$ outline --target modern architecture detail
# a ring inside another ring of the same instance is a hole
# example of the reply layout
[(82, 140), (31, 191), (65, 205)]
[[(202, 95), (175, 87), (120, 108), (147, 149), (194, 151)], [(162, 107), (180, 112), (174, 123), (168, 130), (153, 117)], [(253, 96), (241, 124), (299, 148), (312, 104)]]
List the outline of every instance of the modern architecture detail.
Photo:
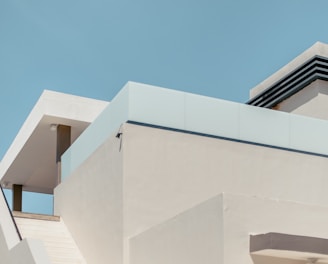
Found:
[(262, 92), (253, 98), (248, 101), (247, 104), (262, 107), (271, 108), (293, 95), (311, 83), (316, 80), (321, 80), (328, 81), (328, 59), (325, 57), (319, 56), (315, 56), (309, 60), (302, 65), (274, 84), (266, 89)]
[[(243, 104), (129, 81), (114, 98), (109, 102), (49, 91), (43, 92), (0, 164), (0, 178), (1, 188), (13, 191), (13, 201), (7, 201), (4, 194), (0, 191), (0, 262), (11, 264), (76, 264), (80, 263), (103, 264), (237, 264), (287, 264), (328, 263), (328, 206), (327, 179), (328, 163), (328, 84), (327, 79), (328, 45), (318, 42), (277, 72), (251, 90), (250, 100)], [(37, 214), (24, 211), (24, 191), (53, 195), (53, 215)]]

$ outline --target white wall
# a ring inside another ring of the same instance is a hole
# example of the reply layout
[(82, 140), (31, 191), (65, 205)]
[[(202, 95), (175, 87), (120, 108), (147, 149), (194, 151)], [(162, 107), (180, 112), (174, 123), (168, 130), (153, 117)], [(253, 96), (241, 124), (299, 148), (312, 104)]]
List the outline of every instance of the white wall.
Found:
[(114, 136), (106, 141), (79, 167), (70, 175), (55, 189), (54, 202), (54, 209), (55, 215), (61, 216), (85, 259), (87, 263), (97, 264), (122, 263), (123, 249), (123, 208), (122, 185), (122, 158), (120, 146), (120, 140)]
[(43, 244), (41, 241), (32, 239), (24, 239), (10, 251), (11, 264), (49, 264), (51, 263), (48, 256), (46, 252)]
[(328, 162), (327, 158), (271, 148), (194, 135), (159, 129), (126, 124), (123, 128), (124, 168), (124, 180), (125, 232), (126, 237), (136, 235), (209, 198), (223, 192), (257, 196), (324, 206), (328, 205), (328, 194), (326, 188), (328, 184)]
[(130, 264), (198, 264), (202, 263), (211, 264), (218, 264), (223, 263), (223, 219), (222, 196), (218, 196), (192, 208), (172, 218), (167, 221), (148, 230), (130, 239)]
[(4, 238), (9, 249), (10, 249), (19, 242), (19, 238), (17, 233), (7, 205), (6, 202), (5, 198), (0, 191), (0, 228), (2, 228), (3, 232)]
[[(328, 239), (328, 233), (327, 224), (328, 218), (328, 209), (327, 207), (304, 204), (289, 201), (285, 201), (240, 195), (224, 194), (223, 198), (224, 216), (223, 222), (224, 224), (224, 264), (233, 264), (238, 263), (249, 264), (253, 264), (249, 251), (249, 238), (250, 234), (262, 234), (272, 232), (283, 233), (287, 234), (323, 238)], [(273, 259), (263, 256), (254, 256), (254, 264), (276, 264), (285, 263), (280, 259)], [(305, 263), (306, 256), (310, 257), (314, 255), (299, 253), (298, 255), (294, 253), (284, 253), (288, 257), (299, 257), (299, 259), (294, 259), (294, 262), (286, 262), (293, 263), (298, 260), (301, 263)]]
[(7, 264), (50, 264), (49, 258), (46, 253), (44, 246), (41, 241), (29, 239), (25, 239), (19, 242), (13, 247), (9, 249), (5, 239), (5, 232), (0, 225), (0, 263)]
[[(326, 226), (328, 219), (328, 211), (327, 207), (256, 197), (229, 194), (225, 193), (205, 201), (176, 215), (164, 222), (130, 238), (126, 237), (129, 242), (129, 264), (176, 263), (181, 264), (216, 263), (233, 264), (237, 263), (252, 264), (303, 264), (306, 259), (294, 259), (271, 257), (259, 255), (249, 255), (249, 243), (250, 235), (272, 232), (309, 236), (324, 238), (328, 239), (328, 230)], [(40, 244), (35, 241), (23, 241), (10, 252), (3, 247), (5, 241), (0, 234), (0, 253), (3, 261), (8, 259), (8, 264), (21, 264), (48, 263)], [(113, 257), (106, 255), (106, 252), (101, 252), (97, 259), (89, 259), (88, 263), (117, 263)], [(107, 243), (103, 240), (98, 240), (96, 245), (101, 249), (105, 248), (110, 251), (113, 245)], [(107, 235), (110, 231), (110, 225), (100, 226), (93, 226), (94, 234), (100, 229)], [(94, 248), (93, 237), (89, 236), (89, 247)]]
[(17, 233), (12, 219), (10, 213), (6, 204), (4, 196), (0, 192), (0, 258), (0, 263), (13, 264), (45, 264), (50, 263), (49, 259), (46, 253), (44, 246), (40, 241), (34, 240), (26, 240), (20, 241)]
[[(128, 239), (162, 223), (204, 201), (223, 192), (285, 200), (321, 206), (328, 204), (328, 195), (326, 189), (328, 182), (326, 175), (328, 168), (327, 158), (311, 155), (231, 141), (130, 124), (124, 124), (121, 129), (122, 134), (120, 140), (113, 135), (103, 144), (55, 190), (55, 213), (63, 217), (65, 223), (88, 263), (102, 264), (111, 261), (118, 263), (128, 263), (129, 253)], [(132, 245), (136, 251), (131, 251), (134, 256), (141, 261), (145, 261), (141, 254), (156, 236), (145, 237), (141, 234), (139, 248), (136, 241)], [(246, 240), (237, 240), (230, 243), (247, 248)], [(173, 230), (179, 231), (179, 227), (163, 225), (173, 237)], [(235, 263), (227, 256), (225, 264)], [(245, 251), (243, 257), (251, 261), (250, 257)], [(268, 223), (268, 232), (272, 232), (272, 226)], [(177, 239), (182, 234), (177, 232)], [(162, 244), (157, 244), (159, 249)], [(168, 239), (162, 243), (168, 243)]]
[(8, 247), (3, 230), (3, 229), (0, 225), (0, 255), (1, 261), (0, 263), (10, 263), (10, 256)]
[(285, 201), (281, 201), (252, 196), (237, 195), (224, 193), (208, 200), (171, 218), (166, 221), (130, 238), (130, 264), (183, 264), (216, 263), (233, 264), (237, 263), (250, 264), (304, 264), (307, 259), (318, 255), (305, 252), (294, 252), (290, 251), (257, 253), (251, 255), (249, 249), (250, 235), (273, 232), (322, 238), (328, 238), (328, 230), (326, 226), (328, 219), (328, 208)]
[(328, 82), (321, 80), (316, 80), (296, 94), (288, 98), (282, 102), (277, 106), (277, 110), (310, 117), (328, 120)]

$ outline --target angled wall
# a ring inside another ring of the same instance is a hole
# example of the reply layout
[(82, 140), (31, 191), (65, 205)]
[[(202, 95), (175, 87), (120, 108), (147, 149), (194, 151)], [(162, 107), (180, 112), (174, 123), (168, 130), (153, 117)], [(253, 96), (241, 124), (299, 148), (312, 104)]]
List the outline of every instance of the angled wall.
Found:
[(129, 239), (129, 264), (168, 264), (198, 264), (200, 263), (213, 264), (223, 263), (223, 255), (224, 241), (222, 196), (218, 196), (183, 212), (160, 224), (149, 229), (144, 232)]
[(19, 237), (17, 233), (12, 219), (10, 213), (8, 206), (7, 206), (5, 198), (1, 190), (0, 191), (0, 227), (2, 228), (3, 236), (6, 242), (7, 247), (10, 249), (20, 242)]
[[(206, 200), (218, 194), (226, 192), (244, 195), (286, 200), (323, 207), (328, 203), (328, 196), (326, 190), (327, 178), (325, 173), (328, 169), (326, 136), (328, 131), (328, 124), (324, 121), (195, 95), (129, 82), (98, 118), (81, 136), (63, 156), (63, 173), (66, 178), (55, 190), (55, 213), (61, 215), (85, 258), (89, 262), (104, 263), (114, 259), (116, 263), (128, 263), (130, 249), (129, 238), (137, 236)], [(139, 255), (154, 238), (140, 235), (140, 249), (132, 242), (136, 250), (133, 254)], [(162, 228), (175, 229), (174, 225)]]
[[(207, 263), (216, 263), (233, 264), (237, 263), (252, 264), (305, 264), (312, 258), (318, 258), (318, 262), (327, 260), (328, 255), (293, 249), (295, 245), (285, 245), (287, 249), (277, 250), (262, 250), (251, 253), (250, 239), (253, 235), (277, 232), (286, 237), (301, 237), (322, 240), (327, 239), (328, 233), (325, 227), (328, 217), (328, 208), (286, 201), (281, 201), (253, 196), (236, 195), (224, 193), (209, 199), (143, 232), (129, 238), (129, 250), (130, 264), (170, 263), (174, 264)], [(327, 251), (318, 245), (308, 245), (316, 249)], [(290, 243), (298, 243), (292, 239)]]
[[(223, 223), (224, 221), (224, 264), (231, 264), (239, 263), (250, 264), (277, 264), (286, 263), (290, 264), (299, 263), (307, 263), (308, 258), (318, 257), (318, 255), (310, 252), (292, 251), (287, 250), (277, 251), (268, 251), (258, 252), (250, 255), (250, 235), (263, 234), (273, 232), (291, 235), (314, 237), (328, 239), (328, 229), (325, 227), (328, 220), (328, 208), (325, 206), (319, 206), (302, 203), (260, 197), (229, 194), (224, 194), (223, 205), (225, 209)], [(327, 260), (328, 256), (322, 256), (323, 260)]]
[(54, 213), (61, 216), (66, 226), (70, 232), (87, 263), (101, 264), (116, 263), (122, 263), (123, 249), (123, 215), (122, 174), (123, 172), (121, 147), (121, 140), (114, 135), (103, 142), (104, 143), (94, 151), (92, 155), (88, 158), (63, 182), (55, 189), (54, 202)]
[(50, 264), (49, 258), (41, 241), (30, 239), (25, 239), (19, 242), (11, 248), (8, 247), (5, 237), (5, 233), (2, 227), (0, 225), (0, 263), (9, 264)]

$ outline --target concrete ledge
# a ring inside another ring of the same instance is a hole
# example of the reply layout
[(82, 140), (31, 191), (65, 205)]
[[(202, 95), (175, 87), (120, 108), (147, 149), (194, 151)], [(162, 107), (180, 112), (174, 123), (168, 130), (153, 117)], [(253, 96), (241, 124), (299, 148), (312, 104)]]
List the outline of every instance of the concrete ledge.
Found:
[(305, 259), (316, 258), (321, 260), (325, 260), (324, 263), (328, 260), (328, 239), (314, 237), (291, 235), (279, 233), (269, 233), (251, 236), (250, 237), (250, 253), (259, 255), (263, 255), (275, 257), (285, 257), (293, 259)]
[(26, 213), (17, 211), (13, 211), (12, 213), (14, 217), (21, 218), (35, 219), (39, 220), (54, 221), (60, 221), (60, 217), (59, 216), (47, 215), (40, 214)]

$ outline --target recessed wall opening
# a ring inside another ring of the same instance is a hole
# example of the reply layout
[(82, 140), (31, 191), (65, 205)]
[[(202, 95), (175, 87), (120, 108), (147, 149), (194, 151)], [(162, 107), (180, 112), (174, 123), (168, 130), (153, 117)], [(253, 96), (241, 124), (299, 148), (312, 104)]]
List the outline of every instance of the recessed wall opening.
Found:
[[(53, 215), (53, 195), (51, 194), (47, 194), (31, 192), (23, 191), (22, 206), (22, 212), (29, 213), (40, 214)], [(7, 200), (11, 210), (12, 210), (12, 205), (13, 195), (12, 190), (8, 189), (4, 189), (5, 196)]]

